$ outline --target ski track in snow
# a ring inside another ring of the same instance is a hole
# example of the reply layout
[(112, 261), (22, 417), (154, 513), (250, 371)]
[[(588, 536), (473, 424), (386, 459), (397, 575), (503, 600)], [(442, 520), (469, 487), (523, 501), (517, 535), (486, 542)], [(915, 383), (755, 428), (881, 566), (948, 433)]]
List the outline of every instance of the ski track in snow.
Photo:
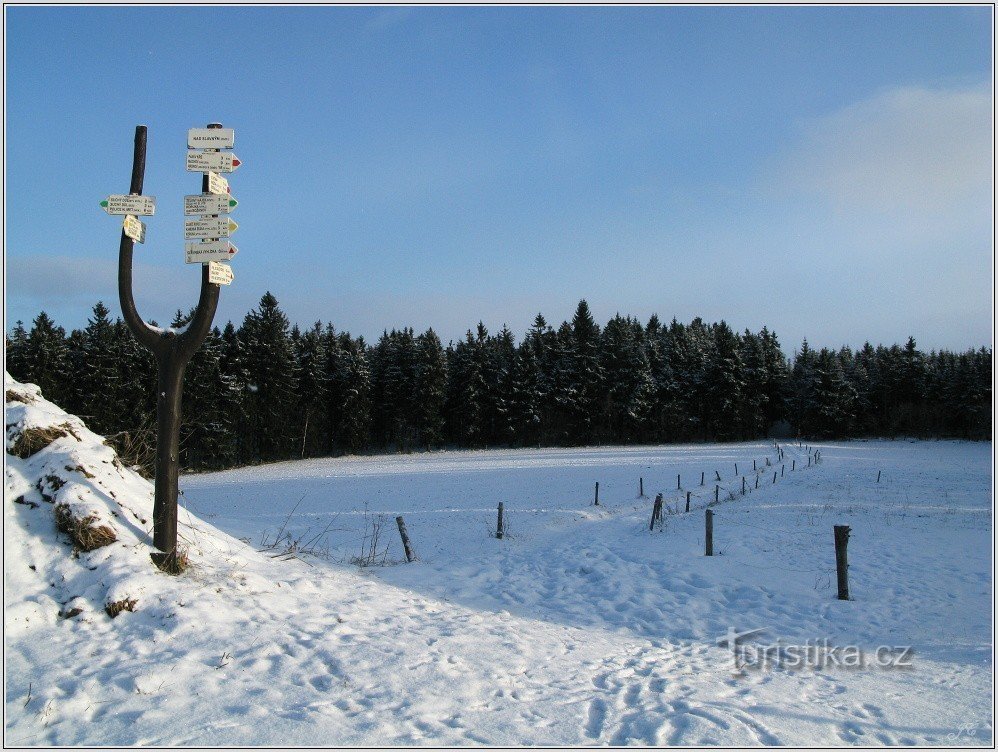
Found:
[[(25, 461), (8, 458), (6, 502), (7, 745), (882, 745), (991, 744), (990, 445), (955, 442), (859, 442), (819, 444), (824, 462), (809, 469), (805, 449), (786, 445), (787, 475), (772, 483), (772, 444), (756, 444), (446, 453), (285, 463), (182, 478), (182, 536), (199, 558), (180, 579), (156, 573), (137, 610), (110, 620), (98, 609), (65, 621), (54, 616), (60, 605), (98, 589), (100, 549), (72, 562), (44, 515), (50, 511), (10, 503), (29, 488)], [(912, 670), (732, 670), (728, 651), (716, 643), (730, 629), (766, 628), (763, 642), (827, 638), (838, 644), (916, 646)], [(330, 557), (282, 562), (251, 551), (233, 537), (271, 537), (298, 503), (286, 527), (294, 536), (336, 520), (326, 540)], [(361, 570), (349, 564), (367, 523), (378, 513), (389, 514), (383, 534), (390, 560), (402, 557), (393, 516), (403, 513), (420, 561)], [(835, 601), (832, 524), (849, 524), (852, 602)], [(714, 529), (716, 557), (703, 557), (703, 508), (713, 500), (713, 469), (723, 476)], [(661, 490), (668, 506), (664, 529), (648, 532), (651, 498)], [(499, 500), (507, 505), (509, 537), (501, 541), (487, 536)], [(693, 492), (691, 514), (673, 513), (688, 489)], [(744, 498), (733, 465), (750, 478)], [(594, 482), (600, 481), (600, 508), (591, 505)], [(750, 465), (754, 457), (760, 467), (758, 491)], [(639, 474), (649, 498), (636, 499)]]

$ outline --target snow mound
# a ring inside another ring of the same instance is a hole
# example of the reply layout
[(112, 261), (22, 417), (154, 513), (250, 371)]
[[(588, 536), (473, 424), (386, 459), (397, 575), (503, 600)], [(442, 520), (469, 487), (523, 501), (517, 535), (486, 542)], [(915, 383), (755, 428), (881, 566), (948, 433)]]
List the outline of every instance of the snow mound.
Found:
[(5, 575), (10, 591), (32, 594), (6, 611), (7, 631), (31, 630), (33, 624), (50, 623), (59, 617), (87, 620), (143, 609), (162, 614), (173, 610), (193, 589), (199, 579), (225, 562), (219, 555), (260, 556), (254, 550), (184, 512), (180, 532), (180, 548), (186, 549), (193, 572), (189, 578), (175, 578), (157, 571), (152, 559), (153, 484), (122, 464), (111, 447), (80, 420), (44, 398), (36, 385), (19, 383), (5, 373), (6, 458), (5, 499), (14, 503), (5, 504)]

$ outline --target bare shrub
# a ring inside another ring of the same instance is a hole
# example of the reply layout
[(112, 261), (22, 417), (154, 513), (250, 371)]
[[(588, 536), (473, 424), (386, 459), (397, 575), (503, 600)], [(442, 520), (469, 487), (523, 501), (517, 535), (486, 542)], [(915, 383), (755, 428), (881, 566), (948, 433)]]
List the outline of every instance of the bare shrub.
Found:
[(272, 539), (266, 530), (261, 537), (261, 552), (271, 552), (271, 558), (279, 558), (286, 561), (295, 558), (302, 560), (302, 556), (308, 556), (328, 559), (330, 555), (328, 539), (330, 533), (342, 529), (333, 527), (338, 517), (334, 515), (324, 527), (318, 529), (308, 526), (300, 533), (296, 535), (287, 530), (288, 525), (305, 496), (303, 495), (286, 517)]
[(98, 517), (92, 514), (81, 518), (76, 517), (69, 506), (65, 504), (57, 504), (54, 511), (56, 524), (59, 530), (69, 535), (75, 546), (81, 551), (91, 551), (110, 544), (116, 541), (116, 533), (112, 528), (106, 525), (97, 524)]
[(107, 603), (105, 606), (105, 612), (113, 619), (124, 611), (134, 612), (137, 603), (137, 599), (123, 599), (116, 601)]
[(360, 554), (351, 558), (350, 563), (360, 567), (379, 566), (384, 566), (388, 563), (387, 558), (389, 544), (385, 544), (383, 551), (380, 547), (380, 541), (387, 518), (386, 514), (379, 514), (373, 517), (369, 514), (365, 503), (364, 522), (364, 531), (361, 539)]
[(50, 426), (39, 428), (26, 428), (19, 434), (9, 452), (13, 455), (23, 459), (29, 458), (51, 444), (56, 439), (71, 435), (79, 439), (68, 424), (64, 423), (56, 426)]

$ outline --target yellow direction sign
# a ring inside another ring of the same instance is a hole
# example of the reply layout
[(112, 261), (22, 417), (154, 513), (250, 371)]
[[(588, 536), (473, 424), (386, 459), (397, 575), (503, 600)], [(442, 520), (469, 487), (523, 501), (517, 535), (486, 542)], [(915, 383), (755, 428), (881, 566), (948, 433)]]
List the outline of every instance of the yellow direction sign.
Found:
[(238, 224), (225, 216), (220, 217), (201, 217), (185, 220), (185, 239), (217, 239), (230, 237), (238, 229)]
[(123, 230), (126, 236), (139, 243), (144, 243), (146, 231), (146, 225), (133, 215), (125, 215), (123, 223)]
[(209, 283), (221, 285), (230, 285), (234, 278), (234, 274), (230, 266), (227, 264), (215, 261), (208, 262), (209, 274)]
[(155, 196), (127, 195), (111, 195), (99, 204), (105, 212), (111, 215), (138, 215), (149, 216), (155, 214)]

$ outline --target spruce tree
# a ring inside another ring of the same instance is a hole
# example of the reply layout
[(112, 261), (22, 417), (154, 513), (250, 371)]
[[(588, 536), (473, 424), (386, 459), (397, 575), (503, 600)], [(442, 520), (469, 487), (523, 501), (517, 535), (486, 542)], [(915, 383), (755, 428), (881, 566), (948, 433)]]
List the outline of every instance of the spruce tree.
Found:
[(292, 457), (296, 437), (292, 428), (296, 377), (294, 359), (289, 332), (289, 322), (273, 295), (268, 291), (261, 299), (259, 308), (248, 313), (239, 332), (247, 381), (247, 393), (245, 399), (250, 457), (264, 461), (270, 461)]
[(326, 371), (326, 355), (324, 351), (324, 336), (321, 322), (317, 321), (313, 326), (296, 340), (292, 337), (298, 377), (296, 383), (295, 428), (294, 432), (301, 457), (323, 456), (327, 450), (327, 397), (328, 379)]
[(122, 394), (122, 380), (118, 360), (119, 347), (114, 325), (110, 319), (108, 308), (99, 302), (93, 307), (93, 315), (83, 333), (82, 370), (80, 378), (84, 417), (91, 430), (103, 435), (109, 435), (125, 428), (121, 421), (125, 406)]
[(432, 328), (416, 337), (415, 392), (415, 422), (418, 444), (429, 448), (441, 445), (444, 438), (444, 414), (447, 390), (447, 360), (441, 341)]
[(10, 335), (6, 338), (5, 359), (6, 371), (15, 379), (22, 382), (32, 382), (27, 369), (25, 354), (28, 336), (22, 321), (18, 320)]
[(24, 379), (39, 386), (45, 398), (61, 406), (66, 405), (66, 399), (70, 390), (70, 366), (69, 353), (63, 328), (55, 325), (45, 312), (41, 312), (35, 319), (31, 330), (24, 340), (22, 349)]

